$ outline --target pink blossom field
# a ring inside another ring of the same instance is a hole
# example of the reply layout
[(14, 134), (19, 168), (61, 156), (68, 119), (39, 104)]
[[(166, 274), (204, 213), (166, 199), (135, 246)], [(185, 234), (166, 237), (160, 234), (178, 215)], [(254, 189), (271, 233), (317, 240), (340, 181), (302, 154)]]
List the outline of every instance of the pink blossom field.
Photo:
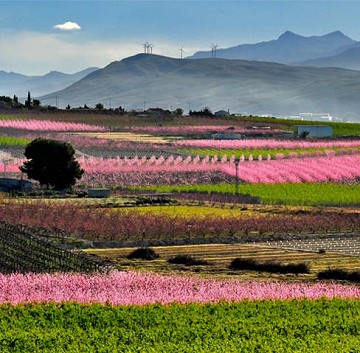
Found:
[[(351, 155), (345, 155), (282, 159), (273, 160), (249, 161), (241, 160), (239, 167), (239, 179), (249, 183), (283, 183), (292, 182), (296, 183), (305, 182), (319, 182), (349, 180), (353, 180), (360, 177), (360, 154), (355, 154)], [(207, 157), (202, 159), (199, 157), (175, 157), (171, 156), (167, 158), (162, 157), (156, 158), (152, 156), (149, 160), (145, 157), (141, 158), (105, 158), (93, 157), (87, 158), (83, 157), (77, 158), (81, 166), (85, 171), (84, 181), (87, 175), (106, 175), (137, 172), (139, 175), (144, 174), (169, 173), (169, 179), (174, 173), (187, 172), (197, 173), (200, 172), (220, 172), (235, 177), (236, 171), (233, 157), (228, 160), (227, 158)], [(7, 172), (16, 173), (20, 172), (18, 168), (25, 161), (21, 159), (15, 159), (4, 164), (0, 162), (0, 170), (6, 169)], [(113, 179), (116, 184), (116, 178), (107, 178), (107, 179)]]
[(75, 123), (55, 121), (48, 121), (31, 119), (29, 120), (0, 120), (0, 128), (6, 128), (26, 130), (33, 131), (60, 131), (64, 132), (79, 131), (101, 131), (105, 130), (105, 127), (80, 123)]
[(0, 304), (8, 303), (17, 304), (34, 302), (38, 303), (55, 302), (76, 302), (84, 304), (101, 303), (109, 303), (113, 305), (144, 305), (156, 303), (167, 304), (176, 302), (182, 304), (191, 303), (216, 303), (221, 301), (238, 302), (244, 300), (286, 300), (307, 298), (309, 299), (328, 298), (360, 299), (360, 286), (331, 283), (293, 283), (271, 282), (244, 282), (234, 279), (219, 280), (215, 279), (205, 279), (193, 276), (165, 275), (146, 273), (114, 271), (105, 275), (98, 274), (94, 275), (68, 274), (22, 274), (0, 275)]

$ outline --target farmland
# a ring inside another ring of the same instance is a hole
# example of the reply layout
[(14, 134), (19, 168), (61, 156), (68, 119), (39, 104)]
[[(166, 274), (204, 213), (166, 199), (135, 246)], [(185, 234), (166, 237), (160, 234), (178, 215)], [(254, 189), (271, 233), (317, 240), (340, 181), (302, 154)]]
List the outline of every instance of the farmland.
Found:
[[(290, 352), (356, 352), (359, 348), (359, 285), (356, 279), (360, 270), (359, 234), (360, 230), (360, 155), (359, 124), (332, 124), (336, 137), (327, 140), (295, 139), (288, 134), (294, 124), (290, 121), (249, 117), (212, 118), (174, 117), (155, 119), (105, 114), (25, 112), (0, 116), (0, 170), (4, 177), (27, 178), (18, 171), (24, 161), (23, 150), (27, 143), (38, 136), (69, 142), (75, 147), (77, 160), (86, 173), (70, 193), (44, 189), (34, 182), (34, 190), (0, 195), (0, 287), (0, 333), (1, 350), (5, 352), (50, 352), (55, 351), (194, 352), (250, 352), (263, 351)], [(86, 197), (88, 187), (108, 187), (113, 195), (105, 200)], [(318, 274), (329, 269), (356, 274), (345, 279), (325, 280)], [(157, 255), (151, 260), (129, 257), (135, 248), (149, 250), (149, 246)], [(213, 132), (244, 134), (241, 140), (211, 140)], [(246, 268), (231, 266), (237, 258), (237, 264), (254, 265)], [(258, 139), (250, 127), (257, 125)], [(266, 123), (271, 129), (260, 129)]]
[(84, 306), (77, 304), (48, 304), (40, 307), (35, 305), (25, 305), (16, 307), (4, 306), (0, 309), (1, 332), (0, 337), (3, 352), (58, 352), (60, 346), (67, 352), (89, 351), (106, 352), (168, 352), (172, 351), (191, 352), (255, 352), (260, 349), (271, 351), (276, 347), (276, 352), (328, 352), (333, 350), (346, 353), (354, 352), (359, 346), (358, 324), (359, 318), (359, 301), (338, 300), (321, 300), (241, 302), (234, 304), (183, 305), (175, 304), (166, 307), (158, 305), (143, 307), (119, 307), (94, 305)]

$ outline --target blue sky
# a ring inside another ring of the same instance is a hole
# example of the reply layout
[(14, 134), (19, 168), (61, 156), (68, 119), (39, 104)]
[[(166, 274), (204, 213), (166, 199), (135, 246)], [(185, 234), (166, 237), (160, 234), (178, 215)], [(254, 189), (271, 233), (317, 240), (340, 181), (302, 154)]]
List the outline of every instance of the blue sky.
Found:
[[(359, 16), (360, 12), (360, 1), (299, 1), (228, 1), (224, 0), (180, 1), (171, 0), (153, 1), (120, 0), (106, 1), (0, 1), (0, 70), (11, 71), (27, 74), (44, 74), (51, 70), (56, 70), (71, 73), (92, 66), (102, 67), (115, 60), (119, 60), (143, 51), (141, 45), (146, 41), (154, 44), (154, 53), (174, 57), (180, 57), (179, 48), (184, 47), (185, 55), (190, 55), (199, 50), (208, 50), (212, 42), (218, 42), (222, 48), (245, 43), (252, 43), (274, 39), (287, 30), (306, 36), (321, 35), (337, 30), (341, 31), (355, 40), (360, 40)], [(72, 30), (64, 30), (66, 22), (71, 22), (70, 27), (78, 27)]]

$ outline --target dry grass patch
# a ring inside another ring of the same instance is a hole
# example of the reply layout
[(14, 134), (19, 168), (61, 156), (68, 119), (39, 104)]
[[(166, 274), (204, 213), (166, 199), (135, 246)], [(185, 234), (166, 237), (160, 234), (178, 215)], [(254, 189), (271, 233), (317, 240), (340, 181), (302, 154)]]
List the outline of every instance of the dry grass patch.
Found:
[[(87, 253), (94, 254), (104, 259), (112, 261), (121, 269), (145, 271), (150, 271), (160, 273), (196, 273), (204, 276), (229, 277), (234, 277), (244, 280), (287, 280), (291, 281), (312, 280), (316, 280), (317, 271), (335, 267), (350, 270), (360, 270), (360, 257), (341, 255), (333, 253), (328, 253), (322, 254), (318, 253), (259, 246), (251, 244), (212, 244), (209, 245), (169, 246), (159, 247), (152, 247), (161, 256), (153, 261), (149, 262), (138, 260), (128, 260), (126, 257), (134, 248), (94, 249), (86, 250)], [(297, 263), (304, 262), (309, 263), (311, 270), (310, 274), (292, 275), (271, 274), (263, 272), (239, 271), (232, 271), (228, 269), (230, 262), (237, 257), (267, 261), (278, 261), (284, 263)], [(194, 266), (190, 266), (170, 264), (166, 261), (178, 255), (191, 256), (197, 259), (207, 261), (209, 265)]]
[(163, 144), (171, 142), (171, 141), (179, 139), (179, 137), (167, 136), (165, 137), (146, 134), (139, 133), (125, 132), (97, 132), (91, 133), (84, 132), (82, 133), (77, 133), (77, 135), (106, 139), (126, 141), (134, 142), (151, 143), (156, 143)]

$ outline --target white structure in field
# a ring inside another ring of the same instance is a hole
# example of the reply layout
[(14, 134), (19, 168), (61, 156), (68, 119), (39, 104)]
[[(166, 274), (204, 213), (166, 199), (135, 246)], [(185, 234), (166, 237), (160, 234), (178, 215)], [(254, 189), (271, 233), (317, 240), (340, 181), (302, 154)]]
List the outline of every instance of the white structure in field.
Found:
[(336, 120), (331, 114), (327, 113), (312, 113), (308, 112), (310, 113), (300, 113), (296, 115), (291, 115), (286, 117), (285, 119), (299, 120), (306, 121), (326, 121), (330, 122), (334, 120)]
[(332, 137), (333, 133), (333, 130), (331, 126), (323, 125), (296, 125), (297, 130), (296, 135), (298, 138), (302, 134), (306, 132), (308, 132), (308, 133), (307, 137), (314, 138), (323, 138)]

